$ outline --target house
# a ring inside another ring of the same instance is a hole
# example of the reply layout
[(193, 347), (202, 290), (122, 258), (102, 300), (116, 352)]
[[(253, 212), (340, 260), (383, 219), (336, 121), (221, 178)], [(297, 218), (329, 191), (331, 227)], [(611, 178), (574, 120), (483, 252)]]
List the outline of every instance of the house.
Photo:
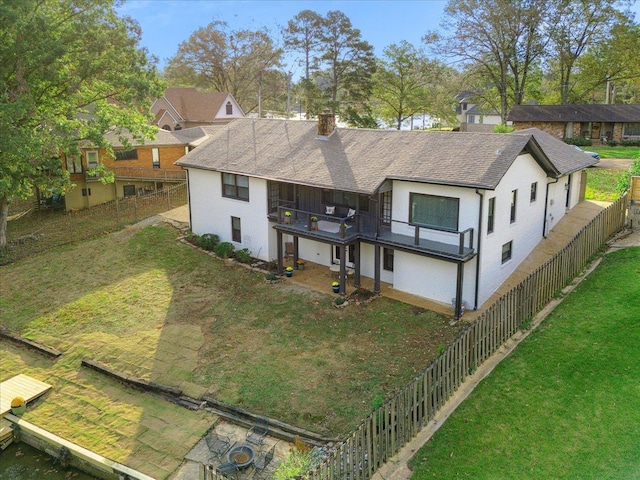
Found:
[(501, 124), (502, 120), (499, 112), (491, 109), (486, 109), (476, 104), (474, 98), (475, 94), (472, 92), (463, 92), (457, 96), (456, 116), (459, 124), (459, 131), (464, 132), (481, 132), (492, 133), (494, 127)]
[(150, 110), (155, 117), (153, 123), (162, 129), (172, 131), (198, 126), (203, 126), (228, 123), (232, 119), (244, 117), (244, 112), (231, 93), (221, 92), (200, 92), (196, 88), (186, 87), (170, 87), (165, 92), (164, 96), (154, 101)]
[(617, 142), (629, 141), (633, 142), (640, 141), (640, 104), (586, 104), (582, 105), (522, 105), (514, 106), (509, 113), (509, 119), (517, 131), (530, 128), (538, 128), (559, 139), (581, 137), (590, 140), (595, 144), (605, 143), (613, 140)]
[(176, 163), (188, 170), (191, 228), (195, 234), (213, 233), (264, 260), (276, 259), (281, 270), (285, 254), (292, 251), (294, 263), (299, 258), (330, 267), (338, 266), (341, 293), (345, 292), (346, 275), (352, 272), (354, 285), (359, 286), (362, 275), (374, 279), (374, 290), (379, 291), (381, 281), (391, 283), (395, 289), (454, 306), (456, 319), (467, 308), (479, 308), (569, 210), (583, 198), (587, 168), (596, 160), (535, 128), (511, 134), (371, 130), (336, 128), (332, 113), (321, 113), (318, 122), (238, 119), (212, 134), (210, 139)]
[[(65, 166), (75, 187), (65, 194), (64, 203), (67, 210), (81, 209), (112, 201), (119, 198), (150, 193), (170, 185), (186, 182), (186, 172), (174, 164), (177, 160), (204, 141), (215, 127), (196, 127), (175, 132), (161, 130), (157, 132), (154, 140), (148, 140), (143, 144), (136, 142), (130, 134), (123, 134), (130, 140), (130, 146), (126, 149), (118, 136), (112, 133), (105, 136), (112, 145), (114, 154), (86, 143), (81, 145), (79, 156), (66, 156), (64, 160)], [(100, 175), (89, 173), (100, 164), (114, 174), (114, 183), (103, 184), (100, 180)]]

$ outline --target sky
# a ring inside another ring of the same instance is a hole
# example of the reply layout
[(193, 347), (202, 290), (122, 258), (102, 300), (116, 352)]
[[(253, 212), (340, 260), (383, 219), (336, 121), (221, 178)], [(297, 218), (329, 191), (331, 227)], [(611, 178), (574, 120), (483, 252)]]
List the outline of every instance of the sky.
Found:
[[(266, 0), (128, 0), (117, 10), (120, 14), (129, 16), (137, 20), (142, 29), (142, 46), (159, 59), (158, 66), (161, 70), (168, 59), (176, 54), (179, 44), (187, 39), (197, 29), (217, 20), (226, 21), (233, 30), (246, 29), (256, 30), (262, 27), (268, 27), (274, 35), (302, 10), (310, 9), (324, 16), (329, 10), (339, 10), (349, 18), (353, 26), (361, 31), (362, 38), (374, 46), (376, 56), (382, 56), (385, 46), (405, 40), (419, 48), (423, 34), (429, 31), (438, 29), (447, 2), (443, 0), (344, 0), (338, 1)], [(295, 65), (292, 59), (286, 59), (285, 71), (292, 71), (294, 77), (302, 76), (302, 68)]]

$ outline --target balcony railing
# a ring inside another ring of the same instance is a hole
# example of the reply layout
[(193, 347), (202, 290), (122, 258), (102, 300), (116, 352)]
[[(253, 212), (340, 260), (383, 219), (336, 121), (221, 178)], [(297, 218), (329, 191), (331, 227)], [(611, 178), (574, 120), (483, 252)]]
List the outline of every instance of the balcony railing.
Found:
[[(186, 181), (186, 171), (175, 169), (161, 169), (149, 167), (112, 166), (107, 166), (108, 170), (114, 173), (116, 180), (139, 180), (165, 182), (175, 182)], [(101, 179), (99, 175), (90, 175), (86, 174), (86, 181), (93, 181)]]
[(470, 258), (476, 253), (473, 246), (474, 240), (474, 228), (469, 228), (463, 231), (450, 231), (394, 220), (387, 224), (382, 224), (379, 219), (372, 215), (358, 213), (350, 218), (305, 211), (282, 206), (277, 208), (276, 220), (278, 229), (294, 234), (298, 233), (307, 237), (348, 243), (358, 238), (376, 242), (391, 247), (400, 247), (457, 260)]

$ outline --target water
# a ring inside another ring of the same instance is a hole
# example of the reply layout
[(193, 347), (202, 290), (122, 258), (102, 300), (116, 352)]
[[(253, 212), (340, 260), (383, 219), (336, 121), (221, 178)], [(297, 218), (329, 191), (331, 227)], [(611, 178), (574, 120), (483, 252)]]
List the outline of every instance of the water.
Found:
[(78, 471), (72, 468), (64, 468), (52, 457), (45, 453), (34, 448), (23, 442), (15, 442), (0, 453), (0, 480), (95, 480), (95, 477), (86, 474)]

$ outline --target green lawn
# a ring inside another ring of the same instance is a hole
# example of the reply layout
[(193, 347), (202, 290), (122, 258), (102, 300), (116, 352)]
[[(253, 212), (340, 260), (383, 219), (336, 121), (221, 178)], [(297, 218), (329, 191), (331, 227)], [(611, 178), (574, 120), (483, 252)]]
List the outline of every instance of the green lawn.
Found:
[(598, 153), (601, 158), (636, 158), (640, 157), (640, 147), (627, 147), (619, 146), (615, 147), (607, 146), (591, 146), (589, 147), (584, 147), (584, 150), (593, 151)]
[(613, 202), (621, 196), (618, 190), (618, 185), (620, 181), (624, 176), (624, 171), (617, 169), (610, 169), (592, 168), (587, 171), (587, 183), (585, 193), (585, 199), (598, 201)]
[[(197, 398), (204, 395), (332, 437), (346, 436), (373, 408), (376, 397), (386, 397), (406, 384), (436, 356), (439, 347), (452, 341), (464, 325), (449, 326), (447, 317), (384, 298), (342, 309), (333, 308), (334, 294), (314, 292), (287, 282), (273, 285), (265, 283), (263, 274), (227, 264), (175, 240), (180, 234), (170, 226), (147, 227), (135, 235), (126, 230), (97, 239), (32, 257), (2, 267), (2, 295), (0, 299), (0, 326), (63, 351), (63, 360), (51, 366), (50, 376), (73, 377), (82, 357), (91, 358), (130, 375), (183, 389), (186, 394)], [(23, 368), (20, 359), (5, 364), (0, 376), (6, 379)], [(73, 435), (74, 427), (71, 423), (65, 433)]]
[(466, 478), (479, 479), (640, 479), (640, 365), (638, 358), (640, 332), (640, 247), (614, 252), (604, 257), (600, 266), (577, 287), (525, 341), (484, 380), (413, 459), (413, 480)]

